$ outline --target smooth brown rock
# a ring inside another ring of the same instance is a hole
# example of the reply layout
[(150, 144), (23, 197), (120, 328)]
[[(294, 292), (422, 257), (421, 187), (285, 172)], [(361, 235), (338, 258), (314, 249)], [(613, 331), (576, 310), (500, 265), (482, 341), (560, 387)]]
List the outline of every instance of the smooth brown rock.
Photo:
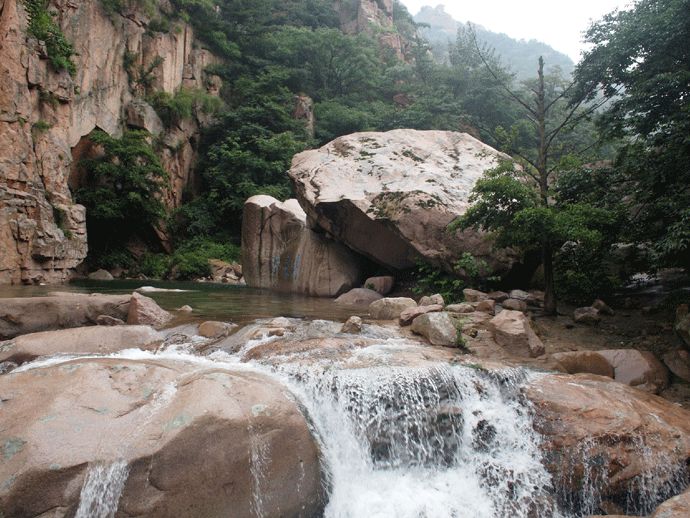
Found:
[(363, 323), (361, 317), (356, 316), (352, 316), (344, 323), (341, 329), (340, 333), (353, 334), (357, 334), (361, 333), (362, 329), (362, 325)]
[(668, 386), (668, 369), (658, 360), (654, 354), (648, 351), (639, 351), (632, 349), (622, 349), (620, 350), (602, 350), (597, 352), (609, 361), (615, 372), (614, 379), (621, 383), (627, 384), (642, 390), (653, 393), (657, 393)]
[(382, 299), (382, 295), (375, 291), (364, 288), (355, 288), (342, 295), (335, 299), (335, 303), (345, 305), (368, 306), (374, 301)]
[(384, 296), (391, 292), (394, 286), (395, 282), (394, 277), (390, 276), (379, 276), (368, 278), (364, 283), (363, 287), (377, 292)]
[(430, 296), (424, 296), (420, 299), (419, 304), (421, 306), (438, 305), (445, 306), (445, 300), (441, 294), (434, 294)]
[(690, 517), (690, 489), (687, 489), (686, 491), (666, 501), (659, 506), (652, 515), (651, 518), (686, 518)]
[(476, 303), (475, 310), (481, 312), (487, 313), (493, 315), (495, 312), (495, 308), (496, 302), (493, 300), (487, 299), (489, 300), (483, 300)]
[(467, 289), (463, 289), (463, 295), (466, 303), (478, 302), (483, 300), (487, 300), (489, 298), (487, 294), (478, 290), (466, 288)]
[(286, 394), (285, 388), (264, 375), (243, 370), (231, 370), (215, 366), (207, 368), (162, 360), (89, 359), (0, 376), (0, 395), (3, 401), (2, 441), (8, 445), (0, 467), (0, 484), (0, 507), (6, 516), (39, 516), (47, 510), (57, 510), (58, 515), (74, 516), (86, 473), (95, 464), (109, 465), (121, 458), (130, 470), (118, 505), (118, 515), (203, 518), (254, 515), (255, 495), (260, 495), (264, 516), (317, 516), (323, 512), (322, 486), (317, 447), (309, 426), (292, 397)]
[(248, 286), (273, 289), (278, 291), (299, 293), (316, 296), (331, 297), (337, 296), (359, 285), (362, 278), (361, 259), (346, 247), (308, 228), (306, 215), (296, 200), (289, 200), (283, 203), (269, 196), (260, 195), (249, 198), (244, 205), (242, 225), (242, 261), (244, 277)]
[(414, 319), (411, 326), (412, 331), (427, 338), (432, 345), (453, 347), (457, 347), (458, 332), (453, 322), (448, 313), (444, 312), (435, 312), (433, 313), (426, 313)]
[(451, 132), (398, 129), (393, 131), (357, 133), (340, 137), (320, 148), (299, 153), (294, 157), (289, 174), (300, 202), (313, 224), (357, 252), (381, 264), (396, 270), (412, 268), (420, 258), (436, 266), (451, 271), (458, 258), (466, 251), (487, 262), (491, 271), (506, 272), (514, 262), (512, 255), (495, 247), (493, 241), (484, 234), (473, 231), (447, 231), (448, 224), (467, 210), (471, 191), (476, 181), (489, 169), (493, 168), (505, 156), (467, 134)]
[(237, 328), (237, 324), (217, 321), (206, 321), (199, 325), (198, 334), (203, 337), (212, 339), (224, 337), (230, 334), (233, 330)]
[(159, 327), (164, 325), (174, 317), (170, 313), (162, 309), (153, 299), (134, 292), (131, 297), (127, 317), (127, 323), (131, 325), (149, 325), (153, 327)]
[(371, 318), (375, 320), (397, 320), (403, 311), (408, 309), (417, 307), (417, 302), (410, 298), (402, 297), (396, 297), (394, 298), (382, 298), (371, 303), (368, 308)]
[(96, 324), (99, 315), (106, 315), (120, 319), (126, 319), (128, 312), (131, 295), (113, 295), (66, 293), (60, 293), (45, 297), (5, 298), (0, 298), (0, 339), (11, 338), (18, 335), (42, 331), (78, 327)]
[(661, 398), (599, 376), (583, 374), (577, 376), (565, 375), (544, 375), (535, 377), (529, 384), (525, 394), (532, 403), (535, 416), (535, 428), (543, 437), (542, 447), (546, 467), (553, 474), (555, 487), (576, 497), (587, 480), (597, 480), (600, 496), (603, 500), (625, 501), (625, 495), (631, 489), (632, 501), (640, 501), (639, 485), (634, 483), (643, 476), (655, 488), (661, 488), (667, 482), (671, 483), (685, 469), (686, 461), (690, 456), (690, 412)]
[(598, 310), (592, 307), (582, 307), (574, 310), (573, 316), (573, 320), (577, 323), (588, 325), (596, 325), (601, 321), (601, 317)]
[(528, 308), (527, 303), (523, 300), (508, 298), (502, 302), (502, 308), (509, 310), (525, 312)]
[(96, 271), (89, 274), (88, 277), (89, 280), (104, 281), (109, 281), (114, 279), (112, 274), (106, 270), (101, 269)]
[(452, 304), (445, 307), (446, 311), (453, 313), (471, 313), (475, 311), (475, 309), (473, 305), (466, 303), (462, 303), (458, 304)]
[(529, 299), (530, 295), (529, 293), (523, 290), (515, 289), (516, 290), (511, 290), (509, 294), (509, 298), (510, 298), (527, 301)]
[(614, 378), (615, 374), (614, 368), (606, 358), (597, 352), (593, 351), (575, 351), (571, 352), (556, 353), (552, 356), (563, 370), (569, 374), (588, 373), (607, 377)]
[(501, 303), (510, 297), (509, 296), (508, 294), (502, 291), (494, 291), (487, 294), (487, 297), (491, 299), (496, 301), (497, 303)]
[(189, 313), (193, 312), (193, 308), (191, 306), (187, 305), (184, 305), (176, 309), (176, 311), (177, 311), (185, 313)]
[(690, 353), (683, 349), (675, 349), (664, 354), (662, 358), (664, 363), (673, 374), (685, 381), (690, 382)]
[(438, 303), (434, 305), (420, 306), (415, 307), (411, 307), (405, 310), (400, 314), (398, 321), (400, 326), (407, 326), (411, 324), (419, 316), (427, 313), (438, 312), (443, 311), (444, 307)]
[(102, 326), (94, 326), (42, 332), (22, 335), (8, 341), (0, 342), (0, 362), (9, 361), (19, 364), (31, 361), (42, 356), (50, 356), (58, 354), (108, 354), (127, 349), (136, 348), (148, 350), (156, 349), (163, 341), (163, 336), (150, 327), (146, 326)]
[(100, 326), (115, 326), (126, 325), (126, 322), (121, 319), (117, 318), (107, 315), (99, 315), (96, 320), (96, 324)]
[(495, 341), (501, 346), (516, 356), (535, 357), (542, 355), (545, 351), (544, 345), (537, 335), (533, 331), (529, 320), (522, 312), (507, 310), (503, 310), (489, 322), (489, 327), (492, 332)]

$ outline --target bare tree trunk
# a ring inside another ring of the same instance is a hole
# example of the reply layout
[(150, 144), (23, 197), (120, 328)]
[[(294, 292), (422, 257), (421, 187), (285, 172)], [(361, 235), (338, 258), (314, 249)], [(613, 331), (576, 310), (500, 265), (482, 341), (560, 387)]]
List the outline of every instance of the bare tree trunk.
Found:
[(545, 291), (544, 304), (544, 314), (551, 316), (557, 316), (557, 306), (555, 290), (553, 260), (553, 251), (550, 243), (544, 243), (542, 253), (542, 257), (544, 272)]

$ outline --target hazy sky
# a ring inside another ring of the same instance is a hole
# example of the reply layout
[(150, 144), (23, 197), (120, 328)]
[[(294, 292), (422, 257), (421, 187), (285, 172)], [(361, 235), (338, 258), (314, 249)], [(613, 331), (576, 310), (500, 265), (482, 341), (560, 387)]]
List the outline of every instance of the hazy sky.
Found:
[(492, 31), (505, 33), (514, 38), (521, 39), (537, 39), (570, 56), (574, 61), (578, 61), (580, 53), (584, 48), (581, 42), (582, 34), (589, 26), (591, 20), (597, 20), (603, 15), (617, 8), (621, 8), (631, 5), (631, 0), (455, 0), (437, 1), (431, 0), (401, 0), (412, 14), (416, 14), (422, 6), (444, 4), (446, 12), (452, 15), (455, 19), (463, 22), (470, 21), (479, 24)]

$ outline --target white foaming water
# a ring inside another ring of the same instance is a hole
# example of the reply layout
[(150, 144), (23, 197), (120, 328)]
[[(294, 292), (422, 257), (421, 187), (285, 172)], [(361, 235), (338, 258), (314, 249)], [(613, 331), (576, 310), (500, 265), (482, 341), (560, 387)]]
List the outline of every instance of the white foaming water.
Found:
[(95, 463), (89, 467), (80, 495), (80, 501), (75, 518), (113, 518), (117, 509), (119, 500), (125, 485), (129, 471), (127, 463), (121, 460), (108, 464)]
[(517, 385), (513, 370), (503, 377), (479, 372), (466, 367), (407, 368), (399, 367), (381, 367), (346, 370), (330, 370), (286, 367), (283, 374), (300, 382), (290, 384), (308, 410), (322, 447), (330, 493), (325, 516), (336, 518), (374, 517), (417, 518), (469, 517), (478, 518), (543, 516), (561, 516), (551, 498), (550, 477), (541, 464), (539, 442), (524, 404), (515, 398)]
[[(565, 488), (571, 486), (567, 467), (555, 486), (543, 466), (539, 435), (534, 431), (529, 404), (520, 395), (520, 386), (534, 375), (520, 369), (489, 372), (464, 366), (396, 367), (401, 353), (419, 347), (408, 340), (381, 335), (379, 344), (353, 351), (349, 359), (315, 363), (306, 356), (303, 364), (286, 359), (277, 369), (240, 361), (252, 348), (278, 338), (266, 336), (248, 342), (236, 355), (218, 351), (206, 357), (194, 354), (192, 344), (174, 344), (156, 352), (129, 349), (105, 357), (135, 360), (166, 360), (184, 363), (193, 370), (225, 368), (261, 372), (279, 379), (303, 406), (321, 450), (328, 501), (324, 515), (330, 518), (504, 518), (585, 516), (597, 512), (609, 477), (601, 468), (607, 464), (594, 454), (594, 444), (584, 444), (575, 454), (586, 470), (576, 493), (567, 493)], [(687, 475), (684, 471), (671, 479), (656, 476), (669, 466), (641, 440), (636, 446), (648, 470), (631, 485), (625, 505), (629, 514), (647, 514), (663, 499), (681, 491)], [(128, 473), (127, 465), (120, 461), (110, 464), (95, 464), (90, 467), (82, 490), (77, 518), (113, 516)], [(271, 453), (262, 446), (249, 425), (253, 512), (258, 518), (265, 515), (262, 492)], [(174, 395), (176, 387), (169, 384), (141, 409), (143, 421), (165, 406)], [(102, 356), (59, 356), (26, 364), (14, 372)], [(300, 468), (295, 466), (295, 476), (300, 478)]]

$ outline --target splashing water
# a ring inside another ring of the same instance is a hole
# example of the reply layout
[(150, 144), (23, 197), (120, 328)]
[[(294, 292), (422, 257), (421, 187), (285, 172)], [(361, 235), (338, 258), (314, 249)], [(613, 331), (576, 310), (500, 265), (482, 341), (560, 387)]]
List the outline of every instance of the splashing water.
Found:
[(80, 501), (75, 518), (113, 518), (117, 509), (119, 500), (125, 485), (129, 471), (127, 463), (121, 460), (108, 464), (97, 463), (90, 466), (87, 472), (80, 496)]
[(537, 512), (543, 516), (561, 517), (551, 498), (550, 477), (541, 464), (538, 435), (533, 431), (525, 403), (517, 400), (515, 378), (525, 378), (509, 371), (502, 379), (464, 367), (402, 368), (381, 367), (347, 370), (324, 370), (289, 367), (284, 372), (289, 378), (301, 380), (290, 383), (312, 419), (325, 458), (330, 497), (326, 512), (327, 517), (366, 517), (434, 518), (467, 516), (492, 518), (500, 516), (527, 517)]

